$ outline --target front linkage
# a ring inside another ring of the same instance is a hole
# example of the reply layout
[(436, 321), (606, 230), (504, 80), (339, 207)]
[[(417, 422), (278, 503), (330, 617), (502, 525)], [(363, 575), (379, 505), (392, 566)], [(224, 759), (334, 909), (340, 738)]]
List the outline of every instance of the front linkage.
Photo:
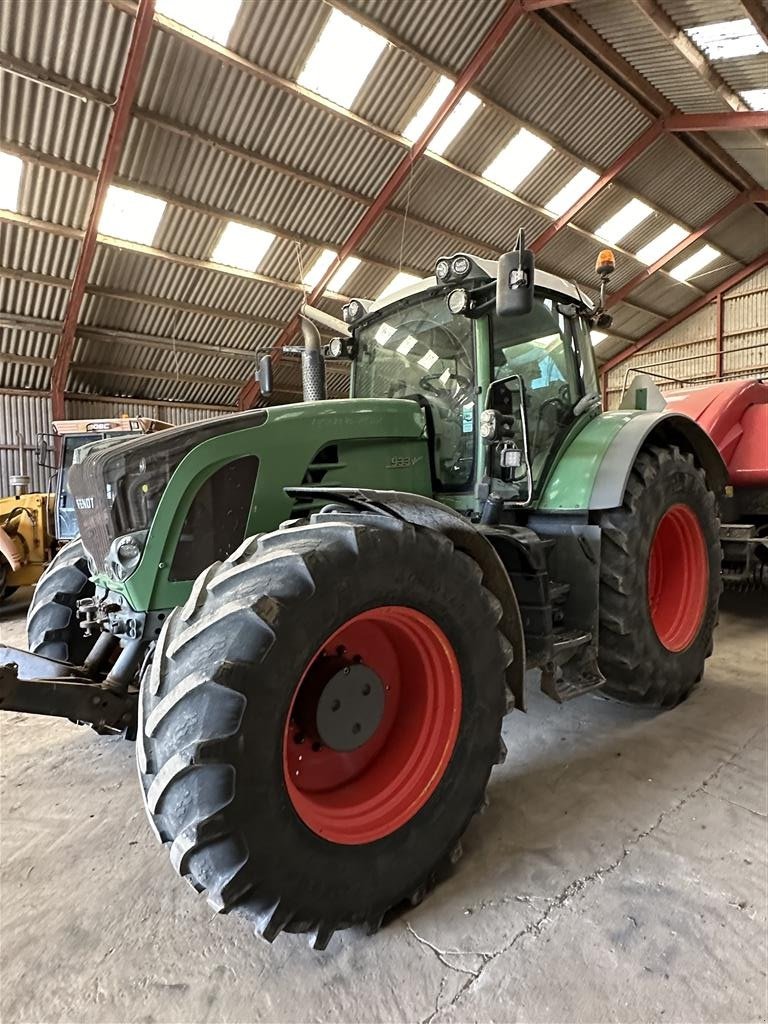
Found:
[(129, 735), (135, 733), (137, 690), (116, 685), (114, 680), (101, 678), (98, 673), (85, 667), (77, 667), (2, 645), (0, 649), (0, 706), (2, 710), (62, 717), (92, 725), (97, 732), (125, 732)]

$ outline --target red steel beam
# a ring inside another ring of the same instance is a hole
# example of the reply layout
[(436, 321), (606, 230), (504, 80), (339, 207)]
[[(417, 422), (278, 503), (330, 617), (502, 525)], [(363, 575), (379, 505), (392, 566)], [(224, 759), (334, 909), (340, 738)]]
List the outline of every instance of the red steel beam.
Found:
[(750, 192), (738, 194), (725, 206), (710, 217), (707, 222), (684, 238), (668, 252), (636, 275), (625, 285), (610, 295), (607, 303), (609, 307), (618, 304), (653, 274), (670, 262), (677, 256), (737, 210), (750, 203), (768, 202), (768, 190), (754, 190)]
[(672, 114), (664, 119), (664, 126), (666, 130), (674, 133), (679, 132), (740, 131), (764, 129), (768, 131), (768, 112), (762, 111), (729, 111), (717, 113), (684, 113)]
[(601, 378), (605, 380), (607, 373), (616, 366), (622, 363), (683, 321), (703, 308), (721, 295), (764, 267), (768, 265), (768, 252), (766, 252), (716, 286), (709, 292), (694, 301), (676, 314), (653, 329), (636, 342), (613, 357), (600, 367)]
[(65, 387), (72, 359), (78, 318), (95, 252), (99, 220), (110, 183), (117, 165), (127, 131), (132, 106), (150, 39), (153, 21), (155, 0), (140, 0), (119, 92), (116, 100), (112, 122), (91, 205), (71, 289), (52, 372), (51, 391), (53, 418), (58, 419), (65, 417)]
[(663, 123), (658, 119), (650, 127), (619, 155), (609, 167), (577, 201), (532, 242), (530, 246), (532, 251), (539, 252), (590, 202), (628, 166), (662, 135), (664, 131)]
[[(307, 298), (310, 305), (320, 299), (339, 266), (358, 245), (378, 221), (397, 192), (406, 180), (414, 164), (425, 152), (430, 142), (472, 84), (487, 66), (501, 43), (526, 12), (522, 0), (510, 0), (479, 46), (455, 83), (451, 91), (422, 134), (400, 161), (374, 201), (368, 208), (339, 250), (337, 260), (325, 273)], [(249, 408), (259, 395), (258, 381), (250, 381), (242, 389), (239, 398), (239, 408)], [(298, 315), (294, 315), (273, 346), (277, 354), (294, 336), (298, 328)]]

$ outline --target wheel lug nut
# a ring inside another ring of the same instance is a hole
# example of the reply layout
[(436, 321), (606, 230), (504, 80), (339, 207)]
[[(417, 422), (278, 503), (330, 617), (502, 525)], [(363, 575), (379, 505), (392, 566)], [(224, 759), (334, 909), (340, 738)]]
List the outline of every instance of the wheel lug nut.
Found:
[(339, 710), (341, 706), (341, 701), (337, 699), (332, 702), (331, 707), (331, 711), (335, 711), (334, 712)]

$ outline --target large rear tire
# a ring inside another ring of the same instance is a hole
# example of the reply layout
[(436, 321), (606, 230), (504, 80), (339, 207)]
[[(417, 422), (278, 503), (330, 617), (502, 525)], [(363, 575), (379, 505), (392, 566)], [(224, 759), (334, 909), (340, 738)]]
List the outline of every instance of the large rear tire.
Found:
[(721, 588), (719, 526), (714, 493), (707, 486), (705, 472), (695, 464), (693, 456), (675, 446), (643, 448), (633, 465), (622, 507), (602, 515), (599, 663), (607, 681), (602, 690), (609, 696), (629, 703), (670, 708), (685, 699), (703, 675), (705, 659), (711, 654)]
[(95, 643), (96, 637), (86, 637), (78, 624), (76, 605), (78, 600), (91, 596), (95, 593), (82, 543), (77, 539), (67, 544), (53, 559), (38, 582), (27, 615), (27, 631), (28, 647), (31, 652), (57, 660), (81, 665)]
[(499, 733), (505, 708), (505, 669), (513, 654), (498, 629), (501, 606), (483, 585), (479, 566), (442, 536), (386, 516), (329, 513), (313, 516), (310, 522), (249, 540), (223, 564), (214, 565), (197, 579), (187, 604), (169, 615), (142, 683), (137, 755), (147, 812), (176, 869), (219, 911), (241, 910), (269, 942), (283, 930), (310, 933), (314, 948), (324, 948), (335, 930), (361, 924), (374, 931), (387, 911), (405, 900), (418, 901), (460, 851), (459, 841), (472, 815), (483, 805), (487, 779), (503, 748)]

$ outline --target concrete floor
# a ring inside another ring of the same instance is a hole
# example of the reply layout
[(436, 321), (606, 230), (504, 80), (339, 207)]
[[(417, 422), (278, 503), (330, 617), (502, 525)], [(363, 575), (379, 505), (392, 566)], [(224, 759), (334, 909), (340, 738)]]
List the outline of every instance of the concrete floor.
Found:
[[(284, 936), (268, 947), (235, 918), (218, 917), (177, 877), (151, 836), (139, 797), (131, 745), (60, 721), (0, 715), (0, 1020), (5, 1024), (43, 1022), (419, 1021), (424, 1022), (754, 1022), (767, 1020), (766, 887), (768, 873), (767, 762), (768, 603), (753, 596), (728, 597), (704, 683), (686, 704), (662, 715), (640, 712), (589, 696), (558, 708), (534, 689), (530, 712), (506, 720), (507, 763), (492, 775), (490, 810), (471, 826), (457, 873), (422, 904), (370, 939), (344, 932), (324, 954), (312, 953), (300, 937)], [(23, 594), (0, 610), (0, 638), (6, 643), (23, 642)]]

